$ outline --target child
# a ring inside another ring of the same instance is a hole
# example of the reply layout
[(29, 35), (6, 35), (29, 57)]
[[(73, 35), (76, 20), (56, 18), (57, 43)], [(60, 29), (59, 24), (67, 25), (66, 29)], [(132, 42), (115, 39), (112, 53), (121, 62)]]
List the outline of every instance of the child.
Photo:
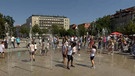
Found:
[(73, 64), (73, 55), (72, 57), (73, 53), (73, 49), (74, 45), (70, 43), (68, 47), (67, 57), (68, 59), (67, 66), (67, 70), (68, 68), (70, 71), (69, 65), (70, 60), (71, 62), (71, 67), (75, 67)]
[(4, 57), (4, 49), (5, 51), (4, 41), (2, 41), (0, 45), (0, 53), (2, 53), (2, 57)]
[(33, 61), (35, 61), (35, 55), (34, 57), (35, 51), (35, 49), (34, 42), (31, 42), (29, 49), (30, 47), (30, 62), (33, 58)]
[(35, 41), (34, 47), (35, 55), (37, 50), (37, 45)]
[(96, 51), (97, 50), (95, 45), (93, 45), (91, 50), (90, 53), (90, 59), (92, 64), (92, 68), (96, 68), (95, 67), (94, 59)]
[(80, 57), (80, 53), (81, 45), (81, 41), (79, 41), (78, 44), (78, 54)]

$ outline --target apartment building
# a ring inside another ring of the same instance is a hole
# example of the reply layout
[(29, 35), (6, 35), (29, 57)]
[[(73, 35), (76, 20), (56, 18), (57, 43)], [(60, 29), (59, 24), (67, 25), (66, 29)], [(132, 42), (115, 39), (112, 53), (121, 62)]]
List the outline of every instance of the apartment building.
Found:
[(34, 15), (30, 16), (26, 21), (26, 24), (33, 27), (35, 25), (39, 25), (39, 26), (41, 29), (46, 28), (47, 29), (53, 25), (57, 25), (62, 27), (66, 30), (70, 29), (69, 28), (70, 22), (69, 18), (68, 18), (64, 16), (57, 16), (43, 15)]
[(134, 18), (135, 20), (135, 6), (133, 7), (128, 8), (124, 9), (120, 9), (119, 11), (116, 11), (116, 13), (112, 15), (111, 16), (111, 22), (112, 20), (111, 24), (113, 29), (114, 29), (120, 26), (120, 27), (125, 25), (129, 23), (129, 21), (133, 20)]

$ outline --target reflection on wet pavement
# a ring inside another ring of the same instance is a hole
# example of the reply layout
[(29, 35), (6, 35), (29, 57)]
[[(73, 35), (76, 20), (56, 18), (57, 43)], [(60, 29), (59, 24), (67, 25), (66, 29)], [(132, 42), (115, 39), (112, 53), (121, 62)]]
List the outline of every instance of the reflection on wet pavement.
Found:
[(72, 68), (69, 70), (66, 69), (66, 68), (61, 61), (62, 61), (61, 51), (55, 51), (55, 53), (52, 51), (51, 50), (48, 54), (48, 56), (41, 56), (38, 52), (36, 55), (36, 60), (35, 62), (31, 61), (29, 61), (29, 52), (27, 51), (17, 51), (19, 52), (14, 52), (6, 53), (5, 58), (0, 58), (0, 76), (46, 76), (52, 76), (56, 75), (61, 76), (134, 76), (135, 74), (135, 59), (129, 55), (117, 54), (112, 55), (102, 54), (97, 54), (95, 58), (96, 67), (97, 68), (93, 69), (90, 68), (91, 64), (89, 58), (89, 54), (87, 54), (84, 50), (81, 54), (81, 56), (75, 55), (74, 56), (74, 60), (75, 68), (70, 67)]

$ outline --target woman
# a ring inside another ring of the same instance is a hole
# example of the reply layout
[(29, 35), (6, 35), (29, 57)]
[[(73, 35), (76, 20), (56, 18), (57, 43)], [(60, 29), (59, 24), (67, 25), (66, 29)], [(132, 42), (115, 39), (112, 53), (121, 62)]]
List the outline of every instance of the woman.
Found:
[(112, 40), (110, 40), (108, 47), (108, 54), (109, 54), (113, 55), (114, 47), (114, 41)]

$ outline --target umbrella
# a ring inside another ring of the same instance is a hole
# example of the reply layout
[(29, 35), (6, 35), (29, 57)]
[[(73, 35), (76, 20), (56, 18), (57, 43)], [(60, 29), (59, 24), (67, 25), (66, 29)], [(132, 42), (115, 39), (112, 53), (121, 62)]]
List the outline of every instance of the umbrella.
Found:
[(111, 33), (111, 35), (121, 35), (123, 34), (118, 32), (115, 32)]

